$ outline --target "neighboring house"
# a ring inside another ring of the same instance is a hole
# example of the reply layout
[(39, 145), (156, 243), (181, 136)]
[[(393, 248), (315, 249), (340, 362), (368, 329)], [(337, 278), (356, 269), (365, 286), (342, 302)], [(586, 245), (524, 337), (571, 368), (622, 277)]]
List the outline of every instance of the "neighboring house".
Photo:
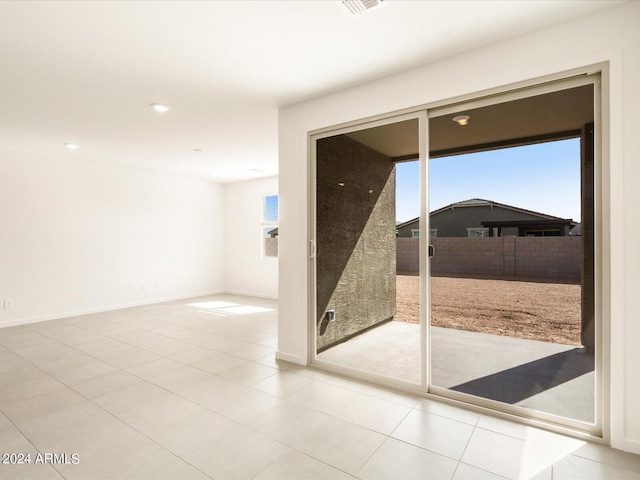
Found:
[(579, 222), (578, 224), (570, 230), (569, 235), (574, 236), (581, 236), (581, 225)]
[[(430, 213), (430, 237), (476, 237), (499, 236), (565, 236), (570, 234), (571, 230), (579, 224), (571, 219), (565, 219), (488, 200), (480, 199), (471, 199), (454, 203)], [(396, 226), (398, 237), (419, 237), (419, 217), (402, 223)]]
[(271, 238), (277, 238), (278, 236), (278, 228), (275, 228), (267, 232), (267, 235)]
[[(419, 238), (419, 217), (415, 218), (407, 221), (396, 225), (396, 236), (406, 238)], [(430, 236), (437, 236), (435, 232), (430, 232)]]

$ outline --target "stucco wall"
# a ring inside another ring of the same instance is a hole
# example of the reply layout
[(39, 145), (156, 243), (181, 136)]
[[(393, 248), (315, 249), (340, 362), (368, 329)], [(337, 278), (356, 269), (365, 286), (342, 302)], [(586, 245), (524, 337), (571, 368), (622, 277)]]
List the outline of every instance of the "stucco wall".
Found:
[[(339, 135), (319, 140), (317, 146), (317, 311), (316, 321), (318, 350), (323, 349), (393, 316), (395, 311), (395, 168), (391, 159), (343, 135)], [(335, 309), (335, 321), (329, 322), (323, 317), (328, 309)]]

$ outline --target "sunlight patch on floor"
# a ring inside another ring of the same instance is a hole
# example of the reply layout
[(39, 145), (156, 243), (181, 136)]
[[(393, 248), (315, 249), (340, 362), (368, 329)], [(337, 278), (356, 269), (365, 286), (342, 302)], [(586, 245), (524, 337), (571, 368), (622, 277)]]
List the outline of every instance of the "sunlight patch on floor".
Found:
[(208, 302), (201, 302), (188, 304), (187, 306), (203, 309), (208, 313), (212, 313), (226, 315), (247, 315), (259, 313), (271, 312), (275, 311), (273, 309), (261, 307), (253, 306), (221, 301), (212, 301)]

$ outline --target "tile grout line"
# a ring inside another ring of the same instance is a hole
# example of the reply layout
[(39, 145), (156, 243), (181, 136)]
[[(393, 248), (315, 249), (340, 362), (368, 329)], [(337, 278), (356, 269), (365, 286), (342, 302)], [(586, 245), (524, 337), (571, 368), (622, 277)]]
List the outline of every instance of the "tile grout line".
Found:
[[(189, 466), (205, 476), (207, 478), (211, 478), (202, 471), (196, 467), (192, 465), (184, 459), (164, 446), (156, 442), (156, 441), (123, 420), (119, 418), (112, 413), (83, 394), (74, 389), (72, 386), (68, 385), (54, 377), (53, 375), (34, 364), (30, 360), (23, 357), (12, 350), (11, 349), (11, 353), (18, 356), (31, 365), (32, 367), (37, 369), (44, 373), (44, 374), (68, 389), (76, 393), (95, 406), (102, 410), (113, 418), (127, 427), (141, 435), (146, 438), (154, 444), (171, 454), (174, 457), (178, 459), (185, 464)], [(130, 374), (138, 378), (142, 381), (149, 384), (161, 389), (167, 392), (191, 403), (199, 407), (221, 416), (226, 419), (238, 424), (240, 428), (244, 427), (254, 431), (254, 430), (243, 424), (235, 420), (225, 416), (208, 408), (198, 404), (193, 401), (174, 392), (172, 392), (160, 386), (153, 384), (142, 378), (134, 374), (127, 372), (123, 369), (114, 366), (118, 371), (122, 371)], [(70, 348), (74, 350), (79, 351), (75, 346), (65, 344), (57, 339), (49, 337), (40, 333), (40, 332), (34, 329), (30, 329), (32, 333), (38, 334), (55, 342)], [(33, 446), (36, 451), (40, 451), (33, 444), (23, 433), (15, 424), (13, 421), (4, 415), (4, 413), (0, 412), (23, 437)], [(36, 418), (52, 413), (54, 413), (66, 407), (66, 406), (60, 408), (43, 414), (32, 418)], [(102, 360), (84, 352), (79, 352), (84, 353), (89, 356), (104, 363), (109, 363)], [(116, 391), (127, 387), (126, 386), (113, 390)], [(55, 471), (61, 476), (63, 475), (54, 468), (54, 472)], [(165, 356), (161, 355), (161, 358), (168, 358)], [(261, 435), (265, 434), (255, 431)], [(111, 320), (105, 319), (100, 319), (103, 320), (109, 321)], [(287, 446), (281, 442), (278, 442), (285, 446)], [(93, 377), (94, 378), (98, 378), (101, 376)], [(215, 376), (217, 375), (207, 372)], [(141, 349), (147, 351), (149, 350), (143, 349)], [(250, 359), (248, 362), (252, 362)], [(143, 362), (144, 364), (149, 362)], [(98, 334), (104, 336), (106, 335)]]
[[(369, 462), (382, 447), (390, 438), (396, 440), (392, 435), (399, 426), (409, 415), (413, 411), (412, 407), (403, 417), (389, 434), (386, 434), (385, 437), (386, 437), (380, 444), (372, 453), (359, 468), (357, 473), (359, 474), (360, 472)], [(376, 432), (379, 433), (381, 432)]]
[[(271, 439), (283, 445), (308, 457), (330, 466), (333, 468), (338, 468), (324, 462), (296, 449), (285, 444), (269, 436), (255, 430), (247, 425), (242, 424), (242, 423), (232, 419), (212, 410), (182, 396), (163, 387), (156, 385), (144, 378), (140, 377), (125, 370), (114, 366), (118, 371), (126, 372), (139, 379), (149, 384), (153, 385), (166, 391), (202, 408), (228, 419), (238, 424), (242, 427), (246, 428), (254, 432)], [(170, 359), (170, 357), (166, 355), (156, 353), (146, 349), (148, 348), (139, 347), (134, 344), (129, 343), (119, 338), (115, 337), (111, 337), (107, 335), (90, 330), (82, 326), (72, 324), (63, 320), (64, 321), (71, 326), (84, 330), (104, 338), (107, 339), (111, 339), (121, 344), (125, 345), (129, 345), (135, 348), (155, 354), (159, 356), (159, 359), (162, 358)], [(8, 349), (11, 353), (24, 360), (35, 368), (43, 372), (51, 378), (61, 384), (73, 391), (77, 392), (81, 397), (102, 409), (106, 411), (106, 410), (93, 402), (93, 400), (89, 399), (77, 391), (72, 387), (60, 381), (51, 374), (43, 370), (32, 363), (32, 362), (11, 350)], [(360, 395), (365, 395), (382, 400), (388, 401), (392, 403), (397, 403), (390, 400), (386, 400), (369, 394), (365, 392), (350, 388), (347, 386), (341, 385), (337, 385), (330, 382), (325, 379), (316, 379), (303, 376), (305, 375), (300, 375), (300, 377), (307, 378), (315, 382), (325, 383), (331, 385), (358, 393)], [(36, 329), (30, 329), (26, 328), (24, 332), (34, 333), (40, 336), (57, 343), (57, 344), (79, 351), (76, 347), (84, 344), (80, 343), (76, 345), (68, 345), (53, 337), (48, 336), (41, 331)], [(164, 449), (168, 451), (188, 465), (191, 465), (187, 462), (185, 462), (182, 458), (176, 455), (172, 452), (156, 442), (147, 436), (119, 418), (107, 411), (107, 413), (120, 422), (147, 438), (154, 443)], [(514, 438), (521, 440), (521, 439), (507, 435), (502, 434), (489, 429), (484, 428), (479, 426), (479, 420), (477, 420), (474, 426), (472, 433), (467, 442), (463, 451), (461, 458), (463, 457), (468, 447), (470, 442), (473, 435), (478, 429), (490, 431), (507, 437)], [(371, 456), (369, 456), (363, 465), (364, 466), (379, 449), (384, 442), (390, 437), (397, 428), (406, 418), (410, 413), (411, 411), (418, 410), (423, 411), (416, 406), (418, 405), (414, 405), (410, 410), (403, 418), (390, 434), (386, 435), (386, 439), (382, 443), (374, 452)], [(142, 332), (154, 333), (153, 330), (142, 328), (135, 327), (131, 325), (117, 322), (107, 318), (95, 317), (103, 321), (136, 329)], [(177, 341), (187, 343), (195, 347), (204, 348), (208, 348), (201, 345), (196, 344), (192, 344), (192, 343), (183, 339), (172, 337), (162, 334), (155, 334)], [(587, 457), (583, 457), (579, 455), (575, 455), (580, 458), (584, 458), (588, 460), (610, 466), (616, 466), (612, 464), (605, 461), (595, 460), (591, 458)], [(215, 334), (211, 335), (218, 335), (230, 339), (243, 342), (252, 345), (258, 345), (263, 346), (252, 342), (248, 342), (243, 340), (239, 340), (234, 337), (230, 337), (225, 335)], [(80, 351), (81, 353), (97, 360), (103, 363), (109, 364), (101, 359), (95, 357), (88, 353)], [(426, 412), (430, 414), (439, 416), (453, 420), (460, 421), (443, 415), (437, 414), (438, 413)], [(247, 360), (247, 363), (255, 364), (260, 365), (256, 360), (249, 360), (243, 357), (243, 360)], [(14, 426), (20, 433), (24, 438), (24, 435), (18, 428), (11, 420), (7, 418), (10, 424)], [(140, 316), (140, 319), (153, 319), (153, 314), (148, 316)], [(198, 369), (198, 367), (194, 367), (193, 364), (178, 361), (180, 363), (182, 363), (186, 366), (190, 366), (194, 368)], [(235, 382), (250, 388), (254, 388), (255, 383), (251, 385), (247, 385), (240, 382)], [(463, 463), (461, 459), (457, 461), (456, 469), (454, 471), (454, 475), (461, 463)], [(274, 395), (273, 396), (284, 401), (290, 400), (287, 398)], [(168, 324), (178, 325), (178, 323), (171, 322), (167, 322), (162, 320), (156, 320)], [(211, 372), (201, 369), (200, 369), (214, 376), (219, 377), (216, 373)], [(416, 445), (396, 439), (397, 440), (407, 444), (412, 445), (418, 448), (423, 448)], [(278, 370), (269, 377), (277, 375), (284, 370)], [(185, 328), (189, 328), (195, 331), (200, 332), (200, 330), (195, 329), (191, 327), (183, 327)], [(266, 411), (256, 417), (257, 418), (263, 415), (272, 409)], [(338, 418), (335, 413), (329, 417), (334, 418)], [(260, 331), (246, 327), (241, 327), (249, 330)], [(220, 354), (224, 354), (226, 353), (211, 350)], [(207, 333), (212, 333), (208, 331), (202, 330), (202, 332)], [(143, 362), (138, 365), (143, 365), (149, 362)], [(625, 468), (622, 470), (634, 472), (632, 470), (628, 470)], [(113, 391), (117, 391), (121, 388), (127, 388), (125, 387), (121, 387)], [(290, 372), (296, 376), (297, 372)], [(29, 439), (26, 440), (32, 445), (33, 445)], [(430, 450), (424, 449), (433, 453), (437, 453)], [(221, 373), (228, 370), (224, 370), (217, 373)], [(346, 407), (347, 406), (342, 406), (341, 410)], [(349, 423), (352, 423), (347, 420), (343, 420)], [(356, 400), (354, 399), (348, 403), (350, 403)], [(552, 476), (553, 474), (553, 465), (552, 467)], [(234, 356), (229, 353), (225, 354)], [(100, 374), (98, 377), (91, 377), (94, 378), (99, 378)], [(350, 475), (347, 471), (346, 474)], [(268, 333), (267, 331), (262, 333)], [(89, 341), (84, 343), (90, 343)], [(270, 348), (269, 346), (264, 348)], [(242, 358), (241, 356), (236, 358)], [(262, 393), (268, 393), (267, 391)], [(460, 423), (466, 423), (465, 421)], [(274, 462), (272, 462), (268, 465), (270, 465)], [(226, 379), (232, 381), (234, 380)], [(278, 457), (279, 459), (282, 455)], [(361, 466), (359, 472), (362, 468)], [(150, 362), (154, 360), (148, 361)], [(445, 457), (447, 456), (441, 455)], [(362, 427), (361, 425), (358, 426)]]
[[(3, 413), (5, 412), (0, 411), (0, 415), (2, 415), (21, 436), (31, 445), (35, 452), (41, 453), (39, 449), (34, 445), (30, 438), (28, 438), (18, 426), (9, 418)], [(67, 480), (65, 476), (60, 472), (56, 469), (54, 465), (48, 465), (61, 479)]]
[[(216, 412), (185, 397), (175, 392), (172, 392), (163, 387), (154, 384), (143, 378), (129, 372), (125, 370), (114, 366), (118, 371), (122, 371), (128, 373), (146, 383), (150, 384), (159, 388), (165, 391), (170, 394), (174, 395), (195, 405), (211, 412), (233, 422), (237, 424), (242, 428), (246, 428), (251, 431), (255, 433), (270, 439), (280, 444), (285, 447), (316, 460), (331, 467), (344, 472), (349, 475), (352, 475), (334, 466), (326, 463), (321, 460), (311, 456), (299, 450), (280, 441), (254, 429), (249, 426), (237, 421), (237, 420), (228, 417), (218, 412)], [(67, 388), (75, 392), (89, 402), (102, 410), (113, 418), (127, 427), (148, 439), (150, 441), (180, 460), (184, 463), (190, 466), (206, 476), (207, 478), (211, 478), (185, 460), (167, 448), (157, 442), (142, 432), (141, 432), (131, 425), (116, 416), (98, 404), (95, 403), (92, 399), (88, 398), (84, 395), (76, 390), (71, 386), (67, 385), (61, 381), (60, 381), (47, 372), (43, 370), (26, 359), (23, 359), (34, 367), (42, 371), (46, 375), (52, 378), (56, 381), (63, 385)], [(74, 346), (65, 344), (61, 342), (57, 339), (42, 335), (43, 336), (60, 344), (66, 346), (75, 350), (80, 351)], [(79, 351), (103, 363), (108, 363), (101, 359), (95, 357), (90, 354)], [(360, 468), (360, 469), (368, 462), (371, 457), (370, 455)], [(214, 374), (211, 372), (206, 372), (222, 379), (229, 380)], [(363, 396), (363, 392), (352, 390), (350, 390), (358, 394)], [(57, 409), (52, 412), (48, 412), (42, 415), (41, 416), (61, 410)], [(126, 388), (126, 386), (113, 390), (115, 391)], [(360, 426), (346, 420), (343, 420), (353, 425)], [(248, 363), (257, 363), (252, 360), (248, 360)], [(112, 321), (110, 319), (100, 319), (110, 322)], [(102, 334), (97, 334), (109, 338), (113, 338)], [(86, 330), (91, 332), (91, 330), (86, 329), (82, 327), (77, 327)], [(273, 409), (270, 409), (265, 412), (257, 417), (257, 418), (265, 413)], [(338, 418), (334, 415), (330, 415), (331, 418)], [(376, 450), (377, 451), (384, 442), (384, 440)], [(167, 357), (161, 354), (161, 358), (167, 358)], [(332, 385), (331, 383), (325, 382), (320, 381), (321, 383), (326, 383)], [(379, 434), (380, 433), (370, 429), (367, 429)], [(244, 385), (239, 382), (234, 382), (239, 384)], [(278, 373), (277, 371), (273, 374), (275, 375)], [(137, 329), (139, 330), (146, 331), (143, 329)], [(248, 388), (252, 388), (252, 386), (248, 386)], [(359, 426), (363, 428), (368, 428), (366, 427)], [(121, 341), (121, 343), (127, 343), (122, 341)], [(313, 380), (314, 382), (320, 380)], [(141, 349), (147, 351), (149, 350), (143, 349)], [(143, 362), (142, 364), (149, 362)], [(93, 378), (99, 378), (98, 376)], [(343, 386), (338, 388), (344, 388)], [(355, 397), (354, 399), (351, 401), (355, 401)], [(283, 455), (281, 455), (277, 458), (279, 458)], [(39, 331), (35, 333), (40, 333)], [(139, 346), (135, 348), (140, 348)], [(198, 368), (197, 366), (193, 368)], [(410, 413), (408, 411), (407, 415)], [(280, 398), (275, 396), (273, 397)], [(386, 436), (387, 438), (390, 436)], [(374, 452), (372, 455), (376, 453)]]
[[(219, 354), (230, 355), (244, 360), (251, 361), (243, 357), (240, 357), (230, 352), (222, 352), (218, 350), (193, 343), (187, 340), (174, 337), (161, 333), (156, 333), (152, 330), (146, 329), (100, 317), (95, 318), (119, 325), (136, 329), (142, 332), (152, 333), (156, 335), (164, 337), (170, 340), (181, 342), (197, 347), (209, 349)], [(59, 319), (69, 325), (106, 338), (137, 348), (162, 357), (168, 356), (159, 354), (148, 348), (140, 347), (119, 338), (96, 332), (84, 326), (77, 325), (67, 321), (66, 319)], [(257, 343), (239, 340), (234, 337), (227, 336), (223, 334), (216, 334), (203, 330), (199, 330), (189, 327), (184, 327), (192, 330), (196, 333), (203, 333), (221, 336), (227, 339), (247, 343), (247, 346), (254, 345), (262, 347), (271, 350), (275, 350)], [(80, 350), (75, 347), (83, 345), (82, 343), (75, 345), (66, 344), (55, 338), (50, 337), (35, 329), (30, 330), (39, 333), (44, 337), (76, 350), (83, 354), (91, 356), (105, 363), (109, 363), (101, 359)], [(155, 320), (170, 325), (177, 325), (176, 323), (170, 322), (166, 322), (162, 320)], [(142, 319), (149, 317), (140, 317)], [(122, 357), (128, 354), (123, 354)], [(249, 330), (256, 330), (247, 328)], [(239, 348), (246, 348), (244, 346)]]
[[(109, 365), (119, 370), (123, 371), (127, 373), (131, 373), (124, 369), (112, 364), (105, 360), (95, 356), (90, 353), (84, 352), (75, 347), (82, 345), (82, 344), (73, 345), (69, 345), (64, 343), (59, 340), (40, 333), (40, 332), (34, 329), (32, 331), (38, 333), (42, 336), (58, 343), (69, 348), (73, 349), (98, 361)], [(120, 342), (121, 344), (128, 345), (132, 347), (140, 349), (158, 356), (161, 358), (170, 358), (166, 355), (158, 354), (148, 349), (143, 347), (139, 347), (134, 344), (129, 343), (122, 340), (99, 333), (97, 333), (91, 330), (81, 326), (72, 325), (76, 327), (97, 335)], [(217, 353), (219, 355), (229, 355), (239, 359), (246, 360), (246, 363), (256, 363), (255, 360), (252, 360), (241, 357), (236, 356), (231, 353), (226, 353), (206, 347), (199, 345), (190, 343), (190, 342), (178, 339), (161, 334), (157, 334), (157, 335), (163, 336), (171, 340), (178, 341), (192, 345), (195, 347), (205, 348)], [(219, 372), (214, 373), (196, 366), (192, 364), (184, 362), (180, 362), (179, 360), (173, 360), (186, 365), (201, 370), (210, 374), (217, 375), (217, 373), (221, 373), (236, 367), (231, 367), (228, 369), (222, 370)], [(129, 325), (123, 324), (121, 325), (129, 326), (143, 332), (148, 332), (155, 333), (151, 330), (149, 330), (131, 326)], [(146, 361), (139, 364), (129, 368), (131, 368), (145, 364), (159, 359), (155, 359), (153, 360)], [(97, 317), (98, 319), (112, 323), (115, 323), (110, 320)], [(123, 355), (117, 355), (115, 358), (123, 357), (129, 354), (121, 354)], [(244, 342), (250, 345), (254, 345), (263, 346), (249, 342)], [(58, 373), (64, 373), (65, 371), (74, 370), (70, 369)], [(68, 323), (65, 319), (60, 319), (66, 323)], [(227, 337), (225, 338), (234, 339), (231, 337)], [(29, 361), (22, 357), (25, 361)], [(53, 377), (53, 374), (49, 374), (49, 375)], [(104, 349), (110, 348), (109, 346)], [(145, 318), (144, 316), (139, 318)], [(89, 341), (84, 343), (90, 343)], [(263, 348), (269, 348), (268, 346)], [(142, 379), (146, 381), (148, 379)], [(119, 322), (114, 322), (119, 324)], [(57, 379), (54, 377), (55, 381)], [(34, 367), (36, 366), (32, 364)], [(45, 371), (45, 373), (49, 373)]]
[[(50, 374), (28, 360), (23, 358), (27, 362), (31, 364), (34, 368), (38, 369), (51, 378), (73, 392), (84, 398), (84, 400), (90, 403), (100, 409), (123, 425), (143, 436), (187, 465), (199, 472), (203, 474), (206, 478), (213, 479), (185, 460), (184, 459), (141, 432), (131, 425), (116, 416), (94, 401), (72, 387), (58, 380)], [(14, 427), (34, 448), (38, 453), (39, 450), (24, 433), (20, 430), (18, 426), (2, 412), (0, 411), (4, 417), (8, 419)], [(54, 413), (66, 408), (71, 405), (66, 405), (62, 407), (31, 418), (38, 418), (49, 414)], [(56, 472), (63, 478), (66, 479), (58, 470), (53, 467)], [(127, 387), (122, 387), (113, 391), (116, 391)], [(96, 379), (100, 377), (92, 377)], [(42, 395), (47, 395), (48, 392), (44, 394)]]

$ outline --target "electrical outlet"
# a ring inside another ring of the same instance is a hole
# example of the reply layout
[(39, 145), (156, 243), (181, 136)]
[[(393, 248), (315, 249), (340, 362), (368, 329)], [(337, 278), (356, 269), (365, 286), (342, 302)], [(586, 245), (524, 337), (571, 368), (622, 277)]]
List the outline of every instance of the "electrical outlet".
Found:
[(4, 308), (6, 309), (10, 309), (14, 308), (14, 299), (10, 298), (8, 298), (4, 300)]

